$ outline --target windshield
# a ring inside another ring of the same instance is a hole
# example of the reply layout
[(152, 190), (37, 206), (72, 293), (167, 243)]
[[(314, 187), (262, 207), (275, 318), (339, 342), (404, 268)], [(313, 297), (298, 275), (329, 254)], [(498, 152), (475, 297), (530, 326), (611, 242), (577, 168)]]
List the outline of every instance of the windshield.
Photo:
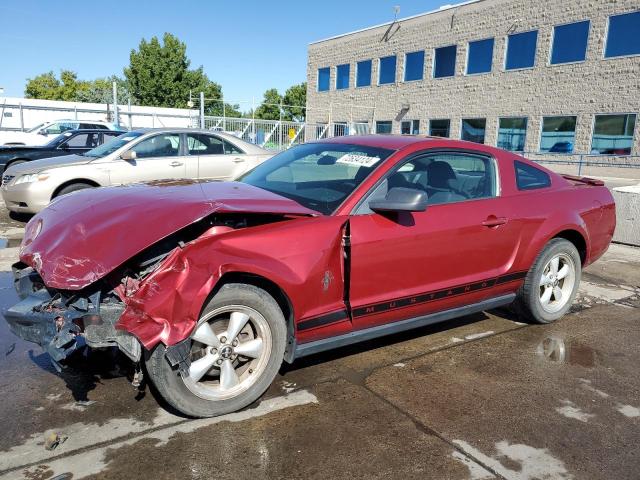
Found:
[(329, 215), (346, 199), (365, 178), (393, 152), (392, 150), (349, 144), (312, 143), (294, 147), (271, 158), (242, 177), (239, 181), (289, 198), (310, 209)]
[(29, 133), (33, 133), (37, 131), (45, 125), (45, 123), (42, 123), (26, 131)]
[(146, 132), (128, 132), (115, 138), (81, 155), (85, 156), (99, 158), (106, 156), (114, 152), (136, 138), (142, 136)]

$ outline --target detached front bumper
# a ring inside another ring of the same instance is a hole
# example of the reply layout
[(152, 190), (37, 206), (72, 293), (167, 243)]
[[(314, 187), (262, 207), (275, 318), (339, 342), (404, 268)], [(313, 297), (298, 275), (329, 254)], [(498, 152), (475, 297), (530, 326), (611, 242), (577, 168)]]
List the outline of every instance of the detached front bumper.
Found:
[(64, 362), (72, 353), (85, 345), (92, 347), (105, 347), (116, 346), (134, 361), (139, 361), (141, 354), (141, 346), (135, 337), (124, 331), (115, 329), (115, 324), (124, 310), (124, 305), (109, 298), (103, 298), (102, 292), (98, 290), (86, 295), (76, 292), (65, 292), (48, 289), (38, 274), (32, 268), (20, 263), (13, 265), (14, 283), (21, 301), (3, 312), (4, 317), (13, 333), (24, 340), (38, 344), (49, 354), (55, 367), (59, 369), (64, 366)]

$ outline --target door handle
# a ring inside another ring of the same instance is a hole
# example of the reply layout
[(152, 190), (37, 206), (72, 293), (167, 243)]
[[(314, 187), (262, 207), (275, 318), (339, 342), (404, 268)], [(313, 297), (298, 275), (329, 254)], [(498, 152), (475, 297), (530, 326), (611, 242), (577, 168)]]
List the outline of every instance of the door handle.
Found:
[(232, 161), (235, 163), (240, 163), (245, 162), (245, 159), (236, 157)]
[(507, 219), (506, 217), (497, 217), (493, 215), (490, 215), (486, 220), (482, 222), (482, 225), (488, 227), (495, 227), (506, 224), (508, 220)]
[(182, 162), (176, 161), (172, 161), (170, 164), (170, 166), (175, 167), (182, 166), (183, 164)]

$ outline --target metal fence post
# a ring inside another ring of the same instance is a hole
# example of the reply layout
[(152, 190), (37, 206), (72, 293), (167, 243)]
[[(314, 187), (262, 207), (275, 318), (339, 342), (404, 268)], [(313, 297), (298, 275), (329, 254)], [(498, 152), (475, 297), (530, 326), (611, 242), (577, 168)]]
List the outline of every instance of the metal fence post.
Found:
[(204, 107), (204, 92), (200, 92), (200, 128), (203, 129), (205, 128)]
[(21, 102), (20, 101), (19, 105), (20, 121), (21, 131), (24, 131), (24, 124), (23, 111), (23, 107)]
[(583, 155), (582, 153), (579, 157), (578, 172), (578, 176), (581, 176), (582, 172), (583, 160)]
[(118, 100), (117, 91), (117, 85), (116, 81), (113, 81), (112, 86), (113, 93), (114, 113), (115, 124), (116, 128), (120, 129), (119, 114)]

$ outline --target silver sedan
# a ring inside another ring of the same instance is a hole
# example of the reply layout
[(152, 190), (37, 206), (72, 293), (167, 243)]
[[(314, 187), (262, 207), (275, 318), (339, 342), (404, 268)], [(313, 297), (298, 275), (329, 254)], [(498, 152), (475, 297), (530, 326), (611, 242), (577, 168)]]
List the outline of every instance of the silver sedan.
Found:
[(273, 153), (226, 133), (203, 130), (162, 128), (133, 130), (81, 155), (71, 155), (33, 161), (8, 168), (4, 174), (0, 191), (8, 209), (15, 212), (36, 213), (48, 205), (55, 197), (86, 188), (170, 179), (233, 180), (272, 156)]

